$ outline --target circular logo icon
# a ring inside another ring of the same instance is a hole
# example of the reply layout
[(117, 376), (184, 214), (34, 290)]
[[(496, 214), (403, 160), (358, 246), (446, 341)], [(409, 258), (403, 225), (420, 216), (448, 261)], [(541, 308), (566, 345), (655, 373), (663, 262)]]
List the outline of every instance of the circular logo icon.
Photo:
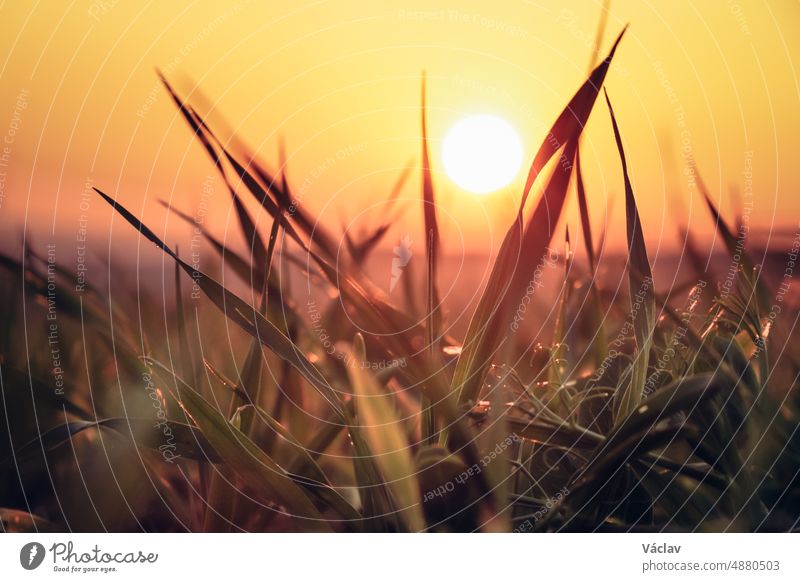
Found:
[(41, 565), (45, 557), (46, 552), (44, 546), (37, 542), (30, 542), (23, 546), (20, 552), (20, 562), (23, 568), (27, 570), (33, 570)]

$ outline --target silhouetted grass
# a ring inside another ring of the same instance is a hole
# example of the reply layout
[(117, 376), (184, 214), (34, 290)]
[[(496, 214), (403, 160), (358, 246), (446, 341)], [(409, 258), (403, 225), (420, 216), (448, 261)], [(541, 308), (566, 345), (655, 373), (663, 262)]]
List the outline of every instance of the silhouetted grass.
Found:
[[(248, 291), (243, 297), (187, 262), (110, 194), (96, 190), (117, 214), (176, 263), (174, 305), (145, 308), (139, 323), (107, 294), (92, 288), (78, 295), (69, 272), (47, 273), (47, 262), (27, 248), (22, 260), (3, 255), (7, 300), (3, 302), (2, 393), (4, 426), (0, 443), (5, 478), (0, 483), (0, 515), (4, 530), (129, 529), (211, 531), (403, 531), (792, 530), (799, 516), (797, 469), (799, 455), (796, 353), (769, 361), (770, 321), (762, 270), (744, 253), (731, 293), (703, 299), (697, 290), (717, 282), (693, 260), (698, 284), (657, 294), (637, 207), (623, 146), (622, 132), (606, 95), (625, 186), (628, 298), (607, 297), (592, 239), (586, 186), (580, 171), (579, 142), (623, 33), (604, 60), (596, 66), (554, 123), (533, 159), (516, 217), (507, 232), (465, 336), (459, 340), (446, 335), (437, 278), (442, 247), (428, 144), (424, 78), (421, 113), (421, 203), (426, 255), (424, 291), (408, 286), (399, 306), (365, 275), (364, 260), (390, 229), (388, 221), (359, 237), (347, 235), (342, 256), (333, 231), (294, 200), (282, 152), (280, 173), (274, 176), (239, 142), (226, 148), (200, 114), (162, 78), (166, 89), (226, 184), (248, 252), (239, 253), (202, 228), (202, 237)], [(541, 322), (513, 319), (521, 303), (530, 300), (529, 285), (553, 241), (574, 175), (591, 284), (584, 288), (568, 235), (551, 342), (532, 346), (528, 338)], [(292, 300), (284, 268), (292, 268), (338, 300), (320, 306), (319, 318), (337, 342), (334, 352), (321, 348), (317, 334)], [(63, 358), (69, 384), (55, 392), (45, 371), (52, 368), (47, 349), (47, 336), (24, 327), (22, 316), (42, 318), (53, 284), (62, 345), (78, 346)], [(223, 361), (213, 349), (226, 341), (210, 308), (236, 327), (238, 361)], [(710, 213), (731, 255), (739, 252), (737, 240), (702, 186)], [(208, 299), (202, 318), (190, 312), (182, 287), (190, 280)], [(242, 200), (251, 195), (273, 220), (265, 238)], [(771, 370), (783, 365), (792, 384), (773, 386)], [(544, 184), (540, 197), (526, 206), (535, 184)], [(405, 171), (389, 198), (393, 201), (409, 174)], [(361, 363), (390, 362), (378, 371)], [(190, 215), (165, 205), (187, 223)], [(689, 305), (677, 306), (688, 289)], [(419, 322), (414, 305), (425, 305)]]

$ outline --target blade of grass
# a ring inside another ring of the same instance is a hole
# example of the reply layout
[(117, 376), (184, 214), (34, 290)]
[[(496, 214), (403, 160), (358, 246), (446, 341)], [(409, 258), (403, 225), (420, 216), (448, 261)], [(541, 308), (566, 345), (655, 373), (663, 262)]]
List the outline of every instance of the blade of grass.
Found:
[[(377, 384), (369, 372), (357, 365), (348, 367), (356, 401), (355, 405), (359, 425), (375, 464), (379, 470), (384, 482), (390, 491), (401, 518), (407, 529), (412, 532), (423, 531), (425, 524), (421, 509), (420, 493), (415, 477), (414, 465), (406, 432), (401, 422), (394, 413), (392, 401)], [(366, 350), (362, 336), (358, 333), (354, 342), (355, 361), (363, 361), (366, 357)]]
[[(266, 248), (252, 218), (228, 178), (219, 155), (206, 134), (204, 124), (191, 107), (184, 103), (179, 97), (163, 75), (158, 71), (159, 77), (176, 105), (195, 135), (202, 143), (226, 185), (235, 207), (240, 227), (248, 245), (248, 249), (252, 256), (254, 269), (258, 269), (265, 262)], [(254, 281), (259, 277), (254, 272), (251, 276)]]
[(749, 279), (754, 289), (757, 302), (756, 308), (763, 312), (769, 312), (769, 294), (756, 266), (745, 249), (744, 238), (740, 241), (734, 234), (713, 202), (710, 192), (698, 172), (696, 172), (696, 182), (715, 223), (715, 227), (719, 233), (732, 259), (738, 256), (741, 266), (741, 270)]
[(224, 266), (228, 267), (245, 283), (253, 288), (260, 289), (263, 284), (263, 278), (259, 275), (257, 279), (253, 280), (252, 275), (255, 268), (251, 261), (245, 259), (239, 254), (210, 233), (202, 226), (197, 224), (192, 216), (176, 208), (164, 200), (158, 200), (161, 205), (185, 222), (194, 229), (198, 229), (203, 238), (210, 244), (222, 261)]
[[(270, 311), (280, 317), (276, 323), (281, 326), (281, 330), (293, 337), (288, 331), (294, 328), (302, 329), (305, 325), (304, 320), (298, 316), (295, 304), (291, 300), (288, 293), (282, 293), (279, 287), (279, 282), (272, 272), (271, 267), (271, 259), (268, 263), (266, 279), (260, 269), (256, 269), (253, 265), (227, 246), (201, 226), (196, 224), (192, 217), (164, 201), (160, 199), (159, 203), (195, 229), (199, 230), (204, 239), (209, 243), (225, 265), (229, 267), (241, 280), (253, 289), (259, 291), (262, 297), (265, 293), (264, 283), (267, 287), (266, 294)], [(268, 244), (267, 256), (271, 258), (274, 254), (274, 247), (271, 251)], [(270, 245), (275, 246), (271, 232), (270, 239)], [(273, 219), (272, 231), (278, 226)], [(299, 268), (307, 269), (300, 261)], [(257, 277), (255, 281), (251, 275), (255, 272)], [(263, 304), (260, 311), (264, 314)]]
[(341, 414), (341, 405), (338, 394), (329, 385), (317, 368), (306, 358), (301, 349), (297, 346), (276, 327), (255, 309), (207, 275), (184, 262), (147, 227), (125, 208), (100, 190), (94, 189), (128, 222), (145, 237), (180, 264), (184, 271), (192, 277), (203, 292), (228, 318), (254, 337), (280, 357), (297, 369), (322, 396), (332, 408)]
[[(245, 401), (256, 405), (262, 401), (261, 393), (263, 381), (264, 357), (260, 338), (254, 337), (244, 363), (240, 376), (239, 386), (249, 399)], [(263, 268), (263, 279), (265, 283), (261, 290), (260, 314), (268, 320), (269, 296), (269, 283), (273, 256), (280, 224), (279, 219), (275, 218), (273, 222)], [(253, 434), (249, 419), (246, 419), (242, 428), (243, 432), (252, 438)], [(281, 392), (276, 390), (279, 398)]]
[[(426, 77), (423, 72), (421, 87), (422, 195), (423, 211), (423, 221), (426, 237), (427, 292), (426, 297), (426, 345), (429, 353), (435, 364), (439, 354), (438, 345), (438, 338), (441, 326), (440, 301), (437, 282), (438, 274), (438, 258), (440, 251), (440, 237), (436, 211), (436, 205), (428, 147), (426, 96)], [(435, 419), (432, 406), (427, 397), (423, 396), (422, 407), (422, 438), (428, 444), (433, 444), (436, 431)]]
[[(233, 167), (236, 173), (257, 201), (275, 218), (279, 206), (285, 210), (284, 225), (288, 235), (305, 247), (293, 225), (309, 240), (309, 244), (318, 248), (327, 261), (336, 263), (338, 246), (333, 238), (327, 231), (321, 221), (312, 216), (303, 208), (300, 200), (293, 196), (288, 186), (288, 180), (283, 176), (276, 177), (264, 166), (218, 115), (214, 118), (214, 125), (223, 127), (225, 146), (197, 110), (179, 99), (180, 105), (189, 108), (196, 119)], [(202, 106), (205, 111), (213, 110), (213, 104), (196, 86), (192, 91), (192, 98)]]
[[(523, 235), (523, 211), (528, 194), (541, 170), (560, 149), (565, 148), (562, 159), (572, 160), (579, 137), (593, 107), (618, 44), (624, 33), (624, 29), (618, 37), (607, 57), (592, 73), (557, 119), (533, 160), (524, 189), (517, 217), (506, 234), (491, 273), (489, 281), (470, 323), (452, 381), (452, 388), (460, 403), (475, 402), (488, 367), (498, 349), (507, 336), (506, 323), (524, 293), (532, 270), (541, 258), (560, 215), (570, 171), (561, 168), (556, 170)], [(445, 443), (448, 435), (443, 431), (439, 441)], [(525, 266), (518, 265), (524, 252)]]
[(569, 300), (572, 282), (571, 275), (573, 260), (569, 230), (567, 225), (565, 235), (565, 261), (562, 285), (557, 302), (557, 312), (553, 337), (553, 346), (550, 365), (548, 367), (549, 382), (555, 385), (560, 393), (564, 382), (564, 370), (566, 366), (567, 347), (566, 336)]
[(528, 195), (537, 177), (547, 163), (563, 145), (572, 138), (577, 138), (583, 130), (618, 45), (627, 29), (627, 25), (620, 33), (614, 43), (608, 55), (592, 72), (588, 79), (581, 87), (554, 123), (547, 137), (540, 148), (531, 165), (523, 192), (523, 196), (520, 207), (520, 213), (524, 206)]
[[(183, 294), (181, 284), (180, 267), (175, 262), (174, 270), (176, 313), (178, 332), (179, 350), (178, 355), (183, 375), (191, 381), (192, 385), (197, 386), (198, 384), (195, 370), (192, 364), (194, 360), (189, 345)], [(179, 255), (179, 249), (176, 244), (176, 255)]]
[(174, 382), (173, 396), (202, 432), (211, 446), (221, 458), (226, 466), (233, 470), (259, 497), (268, 502), (276, 500), (308, 529), (315, 530), (329, 530), (329, 527), (306, 494), (291, 478), (288, 473), (268, 456), (243, 433), (235, 427), (201, 395), (165, 367), (149, 357), (145, 361), (166, 381)]
[(584, 244), (587, 254), (590, 272), (589, 286), (590, 302), (590, 315), (593, 327), (596, 331), (592, 344), (596, 366), (600, 367), (607, 358), (607, 350), (604, 327), (603, 309), (600, 294), (597, 288), (598, 283), (597, 262), (589, 216), (587, 196), (586, 195), (580, 158), (580, 144), (575, 154), (575, 164), (576, 186)]
[(626, 417), (640, 404), (647, 379), (650, 349), (652, 344), (656, 320), (654, 287), (651, 269), (644, 240), (642, 227), (627, 167), (627, 163), (617, 121), (607, 91), (605, 97), (609, 110), (624, 177), (626, 202), (626, 227), (628, 246), (628, 264), (631, 314), (637, 348), (637, 352), (633, 364), (629, 382), (615, 398), (614, 419), (617, 423)]
[(292, 451), (294, 459), (287, 467), (287, 473), (297, 482), (322, 503), (334, 511), (344, 520), (351, 522), (358, 522), (361, 518), (360, 514), (332, 487), (330, 482), (323, 470), (305, 447), (281, 424), (270, 416), (263, 408), (250, 404), (240, 407), (237, 411), (240, 415), (245, 408), (253, 411), (253, 415), (243, 415), (242, 419), (250, 416), (263, 422), (274, 435), (281, 437), (283, 445)]

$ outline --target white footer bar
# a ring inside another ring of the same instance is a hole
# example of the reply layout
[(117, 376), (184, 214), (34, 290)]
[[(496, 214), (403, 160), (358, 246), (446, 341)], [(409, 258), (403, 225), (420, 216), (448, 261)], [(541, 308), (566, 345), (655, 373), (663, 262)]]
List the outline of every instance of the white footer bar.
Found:
[(233, 577), (258, 575), (258, 580), (316, 580), (322, 582), (468, 580), (490, 581), (567, 579), (614, 580), (800, 580), (800, 537), (790, 534), (447, 534), (393, 535), (354, 534), (10, 534), (0, 536), (0, 571), (4, 580), (112, 580), (116, 581), (169, 580), (186, 575), (227, 582)]

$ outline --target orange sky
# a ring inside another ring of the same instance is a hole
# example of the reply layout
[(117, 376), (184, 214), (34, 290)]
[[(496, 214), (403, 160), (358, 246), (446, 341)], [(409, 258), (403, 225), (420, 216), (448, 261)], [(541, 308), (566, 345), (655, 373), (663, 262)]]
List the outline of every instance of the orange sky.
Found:
[[(25, 227), (38, 236), (73, 236), (84, 213), (90, 239), (106, 240), (111, 212), (95, 197), (81, 207), (81, 194), (89, 183), (111, 192), (154, 227), (177, 239), (187, 231), (157, 205), (157, 199), (172, 199), (176, 206), (194, 213), (213, 168), (158, 84), (154, 69), (158, 66), (185, 91), (194, 79), (236, 132), (274, 166), (279, 135), (286, 139), (290, 177), (304, 204), (330, 223), (358, 228), (381, 218), (381, 203), (403, 166), (419, 157), (419, 78), (427, 69), (433, 163), (441, 168), (439, 144), (449, 126), (470, 113), (490, 113), (507, 119), (520, 133), (530, 160), (550, 124), (585, 77), (601, 2), (354, 2), (140, 2), (97, 0), (71, 3), (63, 14), (47, 2), (5, 2), (0, 8), (0, 78), (0, 216), (7, 232)], [(692, 156), (728, 214), (735, 206), (732, 188), (753, 199), (752, 220), (764, 226), (797, 227), (799, 212), (800, 90), (798, 79), (800, 4), (791, 1), (647, 2), (613, 1), (602, 52), (625, 23), (631, 23), (606, 83), (618, 116), (648, 242), (657, 251), (675, 243), (675, 221), (686, 214), (696, 232), (710, 233), (709, 218), (685, 176), (687, 154)], [(513, 187), (481, 199), (463, 192), (442, 174), (436, 174), (447, 250), (482, 252), (496, 247), (520, 194), (524, 170)], [(622, 175), (605, 106), (599, 102), (587, 130), (583, 153), (595, 233), (602, 229), (609, 200), (614, 199), (610, 233), (623, 232)], [(237, 227), (221, 183), (216, 180), (205, 221), (219, 235)], [(421, 211), (414, 205), (388, 242), (417, 232)], [(419, 177), (415, 174), (402, 196), (419, 197)], [(576, 224), (576, 205), (567, 208), (569, 222)]]

